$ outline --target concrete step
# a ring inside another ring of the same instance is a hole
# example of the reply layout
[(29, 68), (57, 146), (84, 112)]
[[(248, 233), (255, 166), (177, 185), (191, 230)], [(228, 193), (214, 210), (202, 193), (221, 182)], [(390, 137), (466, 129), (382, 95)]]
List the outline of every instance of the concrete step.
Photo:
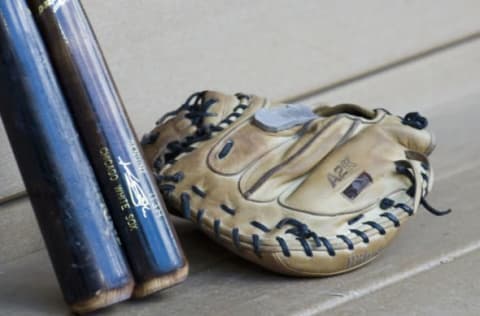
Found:
[(351, 103), (374, 107), (385, 107), (398, 114), (403, 114), (410, 111), (418, 111), (422, 112), (428, 109), (432, 112), (449, 111), (457, 111), (455, 102), (463, 97), (479, 93), (478, 83), (480, 71), (480, 39), (464, 45), (423, 58), (416, 60), (397, 68), (391, 69), (365, 77), (334, 86), (327, 87), (319, 93), (312, 96), (299, 99), (307, 104), (324, 103), (328, 104)]
[(374, 293), (366, 293), (358, 299), (342, 305), (328, 312), (332, 315), (369, 315), (373, 316), (388, 315), (396, 316), (411, 315), (429, 315), (448, 316), (452, 315), (477, 316), (480, 312), (480, 303), (478, 299), (480, 292), (480, 284), (476, 276), (480, 273), (480, 250), (475, 250), (467, 255), (457, 258), (446, 258), (441, 264), (422, 273), (409, 278)]
[(0, 264), (39, 250), (45, 247), (44, 246), (34, 214), (28, 199), (23, 198), (10, 202), (6, 204), (0, 205)]

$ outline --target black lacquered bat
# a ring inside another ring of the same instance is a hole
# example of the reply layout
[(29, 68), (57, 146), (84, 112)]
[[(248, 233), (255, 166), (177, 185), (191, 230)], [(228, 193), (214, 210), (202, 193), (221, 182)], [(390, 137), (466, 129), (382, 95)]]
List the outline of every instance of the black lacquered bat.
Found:
[(183, 281), (187, 274), (188, 266), (172, 226), (166, 213), (164, 205), (155, 183), (142, 155), (141, 150), (95, 36), (80, 2), (76, 0), (59, 1), (27, 0), (34, 15), (44, 41), (47, 47), (64, 94), (103, 192), (104, 196), (121, 239), (137, 285), (133, 296), (144, 296)]
[(44, 239), (57, 277), (66, 300), (74, 312), (84, 313), (130, 298), (134, 285), (127, 262), (117, 241), (116, 235), (92, 169), (84, 152), (65, 101), (57, 82), (45, 48), (36, 27), (33, 17), (24, 0), (0, 0), (0, 112)]

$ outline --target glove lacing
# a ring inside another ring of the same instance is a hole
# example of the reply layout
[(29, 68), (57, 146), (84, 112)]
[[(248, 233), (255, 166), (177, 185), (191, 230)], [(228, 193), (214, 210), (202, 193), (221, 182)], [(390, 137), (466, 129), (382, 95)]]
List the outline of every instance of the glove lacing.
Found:
[[(293, 226), (284, 233), (291, 234), (297, 237), (303, 248), (306, 256), (313, 256), (312, 249), (308, 241), (310, 237), (313, 241), (318, 248), (323, 244), (330, 256), (335, 256), (335, 251), (331, 243), (328, 238), (320, 236), (315, 232), (311, 231), (307, 224), (293, 218), (284, 218), (275, 226), (279, 229), (287, 225)], [(412, 182), (412, 186), (406, 190), (407, 194), (413, 197), (415, 190), (417, 184), (415, 178), (409, 170), (414, 168), (409, 160), (395, 161), (396, 172), (406, 176)], [(380, 203), (380, 209), (385, 210), (392, 208), (397, 208), (402, 210), (410, 216), (414, 215), (414, 210), (406, 204), (402, 203), (397, 203), (389, 198), (383, 198)], [(438, 216), (442, 216), (450, 213), (451, 209), (441, 211), (434, 208), (426, 201), (423, 190), (421, 192), (420, 203), (424, 208), (432, 214)], [(385, 229), (378, 223), (374, 221), (367, 221), (362, 223), (376, 229), (380, 235), (386, 234)], [(395, 228), (400, 226), (400, 222), (396, 216), (390, 212), (385, 212), (379, 215), (388, 219), (393, 222)], [(364, 243), (370, 242), (368, 236), (364, 231), (357, 229), (350, 229), (350, 232), (361, 238)], [(336, 237), (347, 245), (348, 249), (353, 250), (354, 245), (350, 238), (344, 235), (337, 235)], [(290, 252), (287, 245), (284, 240), (277, 238), (285, 256), (290, 256)], [(363, 217), (363, 215), (357, 216), (351, 221), (349, 221), (349, 225), (353, 224)], [(428, 183), (428, 176), (422, 173), (422, 178)], [(424, 162), (422, 166), (426, 171), (430, 167)]]
[[(413, 197), (414, 192), (417, 184), (415, 178), (409, 170), (414, 168), (409, 161), (398, 161), (394, 164), (396, 164), (396, 171), (400, 174), (404, 175), (408, 177), (412, 183), (412, 186), (407, 190), (407, 194)], [(441, 211), (431, 206), (427, 201), (423, 193), (420, 199), (420, 204), (428, 211), (432, 214), (438, 216), (443, 216), (449, 214), (451, 211), (451, 209)], [(424, 173), (422, 173), (422, 177), (428, 184), (429, 180), (428, 176)], [(422, 166), (424, 169), (428, 170), (429, 168), (428, 164), (423, 163)]]
[[(163, 157), (158, 157), (154, 163), (154, 168), (157, 172), (167, 164), (174, 164), (177, 157), (183, 153), (191, 152), (195, 149), (194, 144), (211, 139), (215, 132), (220, 132), (235, 121), (239, 117), (249, 105), (243, 103), (250, 100), (250, 96), (240, 93), (235, 95), (239, 101), (239, 105), (237, 105), (229, 115), (216, 125), (212, 124), (204, 125), (204, 118), (219, 115), (216, 113), (208, 112), (211, 106), (219, 101), (215, 99), (211, 99), (205, 100), (206, 95), (206, 91), (202, 91), (191, 95), (180, 108), (166, 114), (157, 121), (157, 125), (164, 123), (168, 119), (177, 115), (183, 111), (188, 112), (183, 116), (189, 120), (197, 129), (193, 135), (189, 135), (180, 141), (173, 141), (167, 144), (167, 150)], [(158, 138), (160, 132), (156, 131), (144, 136), (142, 140), (142, 144), (153, 144)]]
[[(351, 238), (346, 235), (340, 235), (330, 238), (320, 236), (309, 228), (308, 225), (294, 218), (284, 218), (274, 227), (280, 229), (286, 226), (291, 226), (284, 233), (296, 236), (307, 256), (314, 256), (309, 240), (313, 240), (317, 248), (324, 246), (330, 256), (335, 256), (336, 252), (331, 242), (334, 237), (343, 242), (349, 250), (354, 250), (355, 246)], [(186, 138), (184, 142), (175, 142), (169, 146), (173, 151), (168, 161), (174, 163), (174, 159), (182, 153), (192, 151), (194, 143), (211, 138), (214, 132), (223, 130), (222, 124), (231, 124), (232, 115), (238, 118), (241, 114), (234, 112), (217, 125), (200, 126), (204, 123), (201, 118), (208, 116), (208, 108), (212, 103), (208, 106), (203, 106), (202, 111), (191, 111), (193, 119), (197, 118), (196, 114), (201, 112), (199, 119), (195, 121), (200, 127), (195, 134)], [(405, 203), (396, 203), (393, 199), (385, 198), (380, 201), (380, 207), (384, 212), (378, 215), (392, 222), (395, 228), (400, 227), (400, 221), (396, 215), (388, 210), (393, 208), (402, 210), (410, 216), (414, 215), (414, 209)], [(407, 160), (395, 161), (396, 172), (407, 177), (412, 184), (405, 193), (415, 199), (416, 186), (418, 185), (415, 177), (410, 170), (415, 170), (413, 164)], [(176, 189), (174, 184), (183, 180), (183, 173), (179, 171), (173, 175), (156, 175), (161, 192), (169, 194)], [(427, 126), (428, 121), (417, 113), (410, 113), (405, 116), (402, 123), (421, 130)], [(435, 209), (426, 201), (425, 197), (428, 192), (422, 188), (420, 192), (420, 204), (433, 215), (442, 216), (450, 213), (451, 209), (443, 211)], [(182, 207), (184, 215), (190, 217), (191, 212), (188, 193), (182, 193)], [(385, 235), (386, 231), (384, 227), (375, 221), (371, 220), (360, 223), (377, 230), (380, 235)], [(282, 237), (277, 235), (276, 239), (285, 257), (291, 256), (288, 244)], [(365, 231), (352, 228), (348, 232), (359, 237), (363, 243), (369, 243), (369, 237)], [(252, 242), (255, 253), (260, 257), (261, 237), (256, 234), (252, 234)], [(233, 228), (232, 233), (236, 247), (240, 247), (240, 234), (238, 228)], [(255, 222), (255, 227), (261, 227), (264, 232), (272, 231), (261, 223)], [(363, 214), (355, 216), (348, 224), (352, 225), (362, 218)], [(422, 172), (421, 176), (428, 186), (429, 179), (427, 173)], [(425, 171), (429, 170), (429, 163), (425, 161), (420, 164)], [(203, 217), (205, 210), (198, 211), (199, 218)], [(217, 236), (219, 233), (219, 225), (216, 225)], [(243, 111), (247, 105), (239, 105)], [(240, 95), (239, 98), (248, 96)], [(166, 115), (176, 115), (170, 113)], [(221, 223), (217, 220), (216, 224)]]

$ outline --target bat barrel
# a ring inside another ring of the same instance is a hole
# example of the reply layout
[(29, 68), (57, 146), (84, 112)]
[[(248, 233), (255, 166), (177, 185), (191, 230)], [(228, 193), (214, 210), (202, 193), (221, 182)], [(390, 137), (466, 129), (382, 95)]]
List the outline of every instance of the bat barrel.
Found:
[(92, 169), (82, 148), (79, 137), (57, 82), (31, 13), (23, 0), (1, 0), (0, 5), (0, 112), (55, 271), (66, 301), (74, 312), (84, 313), (130, 298), (134, 285), (133, 279), (119, 244)]

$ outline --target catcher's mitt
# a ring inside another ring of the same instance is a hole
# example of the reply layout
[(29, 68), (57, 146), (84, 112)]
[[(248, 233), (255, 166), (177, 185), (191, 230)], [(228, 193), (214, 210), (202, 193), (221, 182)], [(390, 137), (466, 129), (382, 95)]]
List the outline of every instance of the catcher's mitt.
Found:
[(402, 224), (419, 209), (420, 204), (436, 215), (447, 214), (429, 207), (424, 198), (433, 185), (433, 172), (426, 157), (434, 148), (433, 136), (425, 130), (428, 121), (417, 113), (411, 113), (403, 118), (394, 116), (384, 109), (370, 110), (354, 105), (322, 106), (313, 110), (301, 105), (272, 104), (263, 98), (241, 94), (230, 96), (212, 92), (204, 92), (195, 95), (176, 112), (169, 113), (143, 141), (146, 155), (155, 167), (159, 184), (170, 210), (191, 220), (216, 241), (241, 256), (272, 270), (289, 275), (316, 276), (337, 274), (359, 267), (376, 257), (390, 242)]

